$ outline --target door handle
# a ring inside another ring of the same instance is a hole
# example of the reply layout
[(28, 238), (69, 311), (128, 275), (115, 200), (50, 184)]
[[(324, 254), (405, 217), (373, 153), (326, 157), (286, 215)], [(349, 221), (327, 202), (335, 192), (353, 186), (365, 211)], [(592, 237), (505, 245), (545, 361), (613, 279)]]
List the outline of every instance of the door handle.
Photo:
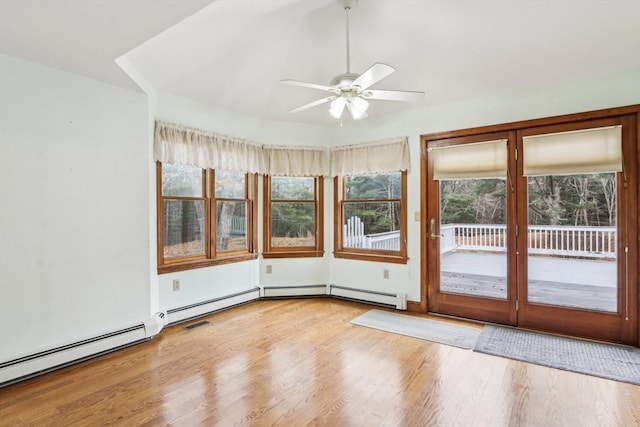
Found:
[(442, 235), (436, 233), (436, 220), (435, 218), (431, 218), (430, 223), (430, 237), (433, 241), (434, 240), (438, 238), (443, 236)]

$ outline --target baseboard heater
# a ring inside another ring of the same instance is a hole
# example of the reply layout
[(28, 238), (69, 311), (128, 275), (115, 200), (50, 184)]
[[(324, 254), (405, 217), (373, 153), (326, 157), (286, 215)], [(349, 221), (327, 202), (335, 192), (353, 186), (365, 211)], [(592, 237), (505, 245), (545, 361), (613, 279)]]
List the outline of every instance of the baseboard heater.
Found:
[(407, 297), (405, 293), (401, 293), (395, 294), (347, 287), (334, 285), (329, 285), (329, 294), (333, 297), (359, 301), (394, 308), (400, 310), (407, 310)]
[(319, 284), (317, 285), (300, 285), (278, 286), (263, 286), (261, 296), (263, 298), (281, 298), (302, 297), (323, 296), (327, 296), (328, 292), (328, 286), (323, 284)]
[(393, 308), (400, 310), (406, 310), (407, 304), (407, 299), (406, 294), (402, 293), (395, 294), (354, 288), (341, 286), (319, 284), (317, 285), (281, 286), (266, 286), (262, 288), (261, 298), (282, 298), (322, 296), (339, 298), (353, 300)]
[(9, 361), (0, 363), (0, 388), (39, 375), (77, 363), (136, 344), (149, 340), (163, 329), (165, 322), (165, 313), (157, 313), (155, 316), (137, 325), (51, 349)]
[(257, 287), (249, 290), (218, 298), (197, 303), (173, 309), (167, 310), (168, 325), (172, 325), (219, 311), (225, 309), (259, 299), (260, 297), (260, 289)]

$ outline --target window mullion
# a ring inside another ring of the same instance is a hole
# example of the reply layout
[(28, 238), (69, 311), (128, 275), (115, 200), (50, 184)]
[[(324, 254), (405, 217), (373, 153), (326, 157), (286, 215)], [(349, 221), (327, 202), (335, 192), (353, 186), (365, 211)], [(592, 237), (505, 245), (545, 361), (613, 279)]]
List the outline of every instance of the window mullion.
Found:
[(207, 217), (208, 225), (207, 229), (209, 234), (208, 239), (208, 258), (212, 259), (216, 257), (215, 243), (215, 215), (216, 211), (215, 194), (215, 171), (212, 169), (208, 169), (208, 186), (206, 190), (208, 201), (208, 215)]

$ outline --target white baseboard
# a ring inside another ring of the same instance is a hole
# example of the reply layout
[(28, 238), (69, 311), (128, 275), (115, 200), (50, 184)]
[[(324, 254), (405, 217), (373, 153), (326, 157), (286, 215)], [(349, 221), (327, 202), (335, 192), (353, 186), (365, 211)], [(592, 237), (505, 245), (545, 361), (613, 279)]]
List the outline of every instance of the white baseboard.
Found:
[(261, 291), (261, 298), (280, 298), (293, 297), (316, 296), (326, 296), (328, 293), (328, 289), (327, 285), (321, 284), (315, 285), (302, 285), (264, 286)]
[(302, 285), (264, 286), (261, 291), (261, 298), (276, 298), (299, 297), (326, 296), (354, 300), (394, 308), (400, 310), (407, 310), (407, 299), (406, 294), (402, 293), (394, 294), (342, 286), (318, 284), (319, 285)]
[(238, 305), (259, 299), (261, 290), (257, 287), (246, 291), (218, 298), (197, 303), (182, 307), (167, 310), (168, 324), (171, 325), (218, 311)]
[(360, 289), (349, 287), (334, 285), (329, 285), (329, 291), (330, 295), (335, 297), (356, 300), (394, 308), (400, 310), (407, 310), (407, 296), (403, 293), (399, 293), (395, 294), (369, 290)]

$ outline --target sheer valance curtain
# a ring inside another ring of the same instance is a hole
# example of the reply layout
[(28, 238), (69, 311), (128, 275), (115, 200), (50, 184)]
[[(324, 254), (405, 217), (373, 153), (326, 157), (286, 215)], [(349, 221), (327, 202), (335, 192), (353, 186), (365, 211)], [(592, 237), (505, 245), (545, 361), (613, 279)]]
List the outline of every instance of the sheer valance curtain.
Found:
[(353, 145), (331, 148), (331, 172), (332, 176), (345, 176), (395, 172), (408, 170), (410, 165), (408, 137), (404, 136), (395, 138)]
[(155, 128), (154, 159), (161, 162), (189, 165), (204, 168), (221, 169), (242, 172), (265, 174), (276, 176), (321, 176), (328, 175), (329, 166), (327, 149), (320, 147), (305, 147), (265, 146), (261, 144), (235, 137), (209, 132), (202, 130), (165, 122), (157, 121)]
[(262, 145), (239, 138), (208, 132), (201, 130), (163, 122), (156, 122), (155, 131), (154, 156), (156, 161), (188, 165), (205, 168), (221, 169), (240, 172), (257, 173), (266, 173), (267, 167)]
[[(161, 162), (182, 164), (205, 168), (220, 169), (277, 176), (325, 176), (329, 174), (329, 154), (327, 148), (317, 147), (268, 146), (239, 138), (165, 122), (157, 121), (155, 129), (154, 159)], [(341, 147), (334, 147), (330, 150), (331, 156), (331, 176), (342, 176), (403, 171), (409, 169), (409, 148), (407, 136)]]
[(329, 166), (327, 149), (318, 147), (271, 147), (265, 146), (264, 150), (268, 165), (268, 175), (275, 176), (309, 177), (322, 176), (328, 175), (328, 170)]

